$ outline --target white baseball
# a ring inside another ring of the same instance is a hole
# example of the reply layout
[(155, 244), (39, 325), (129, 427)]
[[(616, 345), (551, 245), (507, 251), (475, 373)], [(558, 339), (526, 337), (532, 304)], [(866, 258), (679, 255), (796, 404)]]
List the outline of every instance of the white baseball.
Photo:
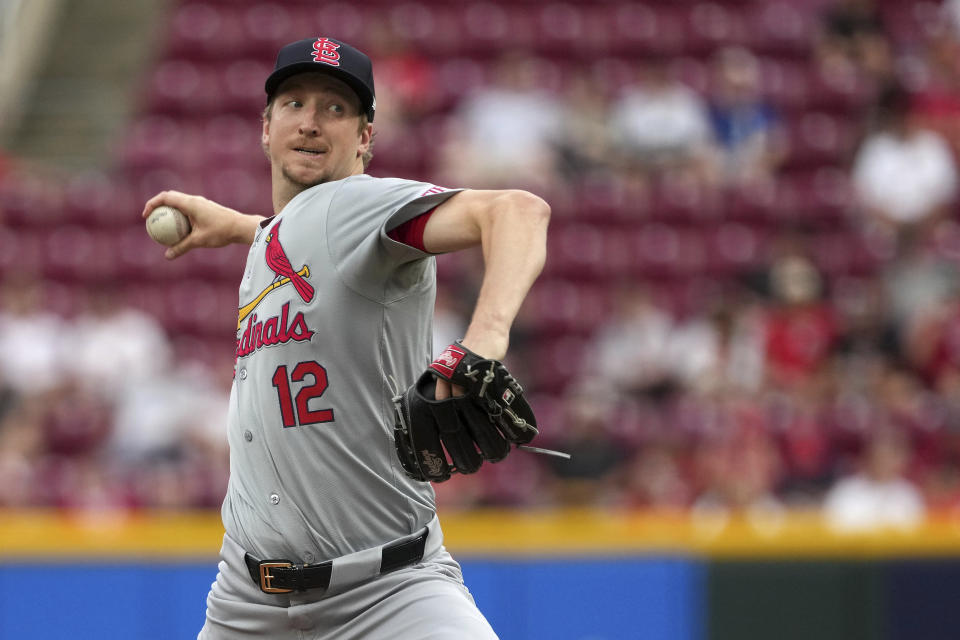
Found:
[(162, 245), (169, 246), (175, 245), (188, 235), (192, 229), (189, 220), (181, 211), (173, 207), (162, 205), (152, 210), (146, 221), (146, 229), (151, 238)]

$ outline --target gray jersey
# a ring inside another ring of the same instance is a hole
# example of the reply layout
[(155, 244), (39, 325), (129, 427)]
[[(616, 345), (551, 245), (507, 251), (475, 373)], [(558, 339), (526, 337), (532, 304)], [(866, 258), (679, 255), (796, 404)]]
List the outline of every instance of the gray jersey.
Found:
[(424, 183), (359, 175), (313, 187), (297, 195), (278, 215), (263, 222), (249, 251), (239, 298), (236, 371), (229, 408), (230, 482), (222, 513), (226, 532), (254, 556), (312, 563), (373, 547), (421, 529), (435, 514), (432, 486), (409, 479), (400, 467), (394, 448), (391, 373), (402, 387), (410, 386), (431, 360), (431, 318), (435, 294), (435, 262), (428, 254), (389, 238), (386, 231), (432, 208), (456, 192)]

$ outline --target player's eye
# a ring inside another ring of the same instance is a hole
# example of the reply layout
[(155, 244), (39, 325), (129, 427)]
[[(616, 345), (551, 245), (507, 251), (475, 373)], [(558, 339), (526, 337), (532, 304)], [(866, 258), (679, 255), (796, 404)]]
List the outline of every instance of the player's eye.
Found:
[(344, 109), (343, 105), (337, 103), (333, 103), (328, 106), (328, 110), (333, 113), (340, 114), (344, 113), (345, 109)]
[(300, 101), (296, 100), (290, 100), (286, 103), (290, 106), (297, 109), (301, 108), (303, 105)]

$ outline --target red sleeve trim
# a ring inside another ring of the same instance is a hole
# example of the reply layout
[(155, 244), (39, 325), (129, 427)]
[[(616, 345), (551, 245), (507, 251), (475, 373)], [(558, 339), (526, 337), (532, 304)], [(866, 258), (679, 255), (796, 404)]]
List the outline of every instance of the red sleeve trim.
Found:
[(388, 231), (387, 235), (392, 239), (422, 251), (426, 252), (423, 242), (424, 233), (426, 225), (429, 219), (437, 207), (435, 207)]

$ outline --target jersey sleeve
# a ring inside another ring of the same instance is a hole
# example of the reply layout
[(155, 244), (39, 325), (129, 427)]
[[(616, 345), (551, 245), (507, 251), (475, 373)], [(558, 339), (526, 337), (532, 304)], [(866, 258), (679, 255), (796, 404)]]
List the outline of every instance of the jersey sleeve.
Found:
[(345, 180), (331, 199), (327, 222), (327, 243), (331, 258), (344, 282), (354, 290), (370, 298), (385, 301), (398, 297), (421, 281), (427, 270), (433, 268), (432, 261), (427, 261), (431, 254), (389, 237), (389, 231), (438, 206), (460, 190), (448, 189), (427, 183), (397, 179), (356, 176)]

